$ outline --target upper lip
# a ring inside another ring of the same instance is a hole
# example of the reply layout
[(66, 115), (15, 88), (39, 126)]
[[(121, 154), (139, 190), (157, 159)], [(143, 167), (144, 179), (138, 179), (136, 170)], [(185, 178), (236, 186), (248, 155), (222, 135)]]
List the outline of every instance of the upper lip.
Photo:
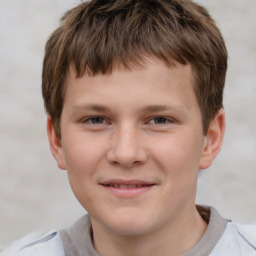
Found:
[(105, 186), (117, 184), (118, 185), (138, 185), (142, 186), (145, 185), (143, 186), (155, 185), (155, 183), (154, 182), (150, 182), (141, 180), (131, 180), (115, 179), (110, 179), (112, 180), (107, 180), (103, 182), (100, 183), (100, 184)]

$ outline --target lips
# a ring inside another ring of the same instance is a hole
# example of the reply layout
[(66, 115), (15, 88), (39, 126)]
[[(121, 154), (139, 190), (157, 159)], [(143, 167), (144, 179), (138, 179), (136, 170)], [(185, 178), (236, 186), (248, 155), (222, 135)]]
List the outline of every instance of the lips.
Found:
[(151, 182), (144, 181), (138, 180), (111, 180), (101, 183), (101, 184), (105, 189), (113, 195), (115, 196), (128, 198), (131, 197), (137, 197), (145, 193), (153, 188), (156, 184)]
[(104, 181), (106, 182), (101, 183), (101, 185), (110, 187), (119, 188), (139, 188), (143, 187), (150, 186), (154, 185), (154, 183), (138, 180), (110, 180), (108, 181)]
[(115, 184), (117, 183), (113, 184), (105, 185), (106, 186), (118, 188), (124, 189), (135, 188), (139, 188), (147, 186), (150, 186), (148, 185), (136, 184), (132, 185), (120, 184)]

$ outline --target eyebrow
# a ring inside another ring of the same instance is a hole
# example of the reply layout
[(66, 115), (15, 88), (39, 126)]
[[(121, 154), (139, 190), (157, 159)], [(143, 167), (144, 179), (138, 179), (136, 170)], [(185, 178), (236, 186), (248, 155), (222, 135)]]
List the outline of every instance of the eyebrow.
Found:
[[(179, 106), (175, 105), (146, 105), (138, 108), (138, 112), (146, 112), (144, 113), (151, 112), (155, 112), (173, 110), (175, 111), (180, 110), (184, 110), (184, 107)], [(89, 111), (104, 112), (111, 112), (111, 109), (108, 107), (104, 105), (98, 104), (85, 104), (83, 105), (78, 105), (72, 106), (71, 111), (72, 113), (89, 110)]]
[(106, 106), (99, 104), (86, 104), (84, 105), (78, 105), (72, 106), (71, 111), (73, 112), (77, 112), (86, 110), (90, 110), (98, 112), (104, 112), (111, 111), (109, 110), (111, 109)]
[(139, 108), (139, 111), (144, 112), (157, 112), (161, 111), (174, 110), (182, 109), (182, 108), (178, 106), (160, 105), (145, 105), (147, 106), (143, 106)]

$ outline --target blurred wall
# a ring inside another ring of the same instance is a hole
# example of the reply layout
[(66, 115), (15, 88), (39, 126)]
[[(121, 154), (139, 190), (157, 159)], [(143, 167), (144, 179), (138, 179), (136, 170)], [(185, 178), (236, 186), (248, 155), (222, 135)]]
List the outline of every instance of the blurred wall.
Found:
[[(59, 19), (66, 10), (78, 4), (80, 0), (15, 0), (11, 1), (0, 0), (0, 156), (0, 244), (5, 244), (18, 237), (32, 231), (45, 230), (69, 225), (85, 212), (74, 197), (69, 186), (65, 171), (59, 171), (48, 146), (45, 126), (46, 118), (41, 97), (41, 71), (45, 43), (49, 35), (57, 25)], [(256, 0), (202, 0), (198, 2), (206, 6), (219, 25), (224, 35), (229, 52), (229, 68), (224, 99), (227, 121), (226, 135), (222, 151), (211, 168), (202, 172), (199, 178), (198, 203), (214, 205), (225, 216), (244, 223), (256, 223), (256, 114), (256, 18), (255, 14), (256, 6)]]

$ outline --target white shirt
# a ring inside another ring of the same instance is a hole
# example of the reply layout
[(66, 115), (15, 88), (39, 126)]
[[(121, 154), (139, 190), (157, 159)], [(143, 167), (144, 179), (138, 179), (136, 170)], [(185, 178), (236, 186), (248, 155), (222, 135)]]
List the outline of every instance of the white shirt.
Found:
[[(0, 253), (0, 256), (95, 256), (99, 256), (93, 246), (91, 238), (91, 227), (89, 215), (86, 215), (73, 226), (65, 231), (65, 238), (63, 235), (63, 231), (54, 231), (42, 236), (33, 235), (27, 236), (15, 242), (6, 250)], [(208, 227), (205, 233), (196, 245), (183, 255), (186, 256), (256, 256), (256, 226), (249, 226), (238, 224), (233, 222), (229, 222), (220, 216), (214, 208), (210, 207), (210, 218)], [(65, 255), (64, 248), (67, 254)]]

